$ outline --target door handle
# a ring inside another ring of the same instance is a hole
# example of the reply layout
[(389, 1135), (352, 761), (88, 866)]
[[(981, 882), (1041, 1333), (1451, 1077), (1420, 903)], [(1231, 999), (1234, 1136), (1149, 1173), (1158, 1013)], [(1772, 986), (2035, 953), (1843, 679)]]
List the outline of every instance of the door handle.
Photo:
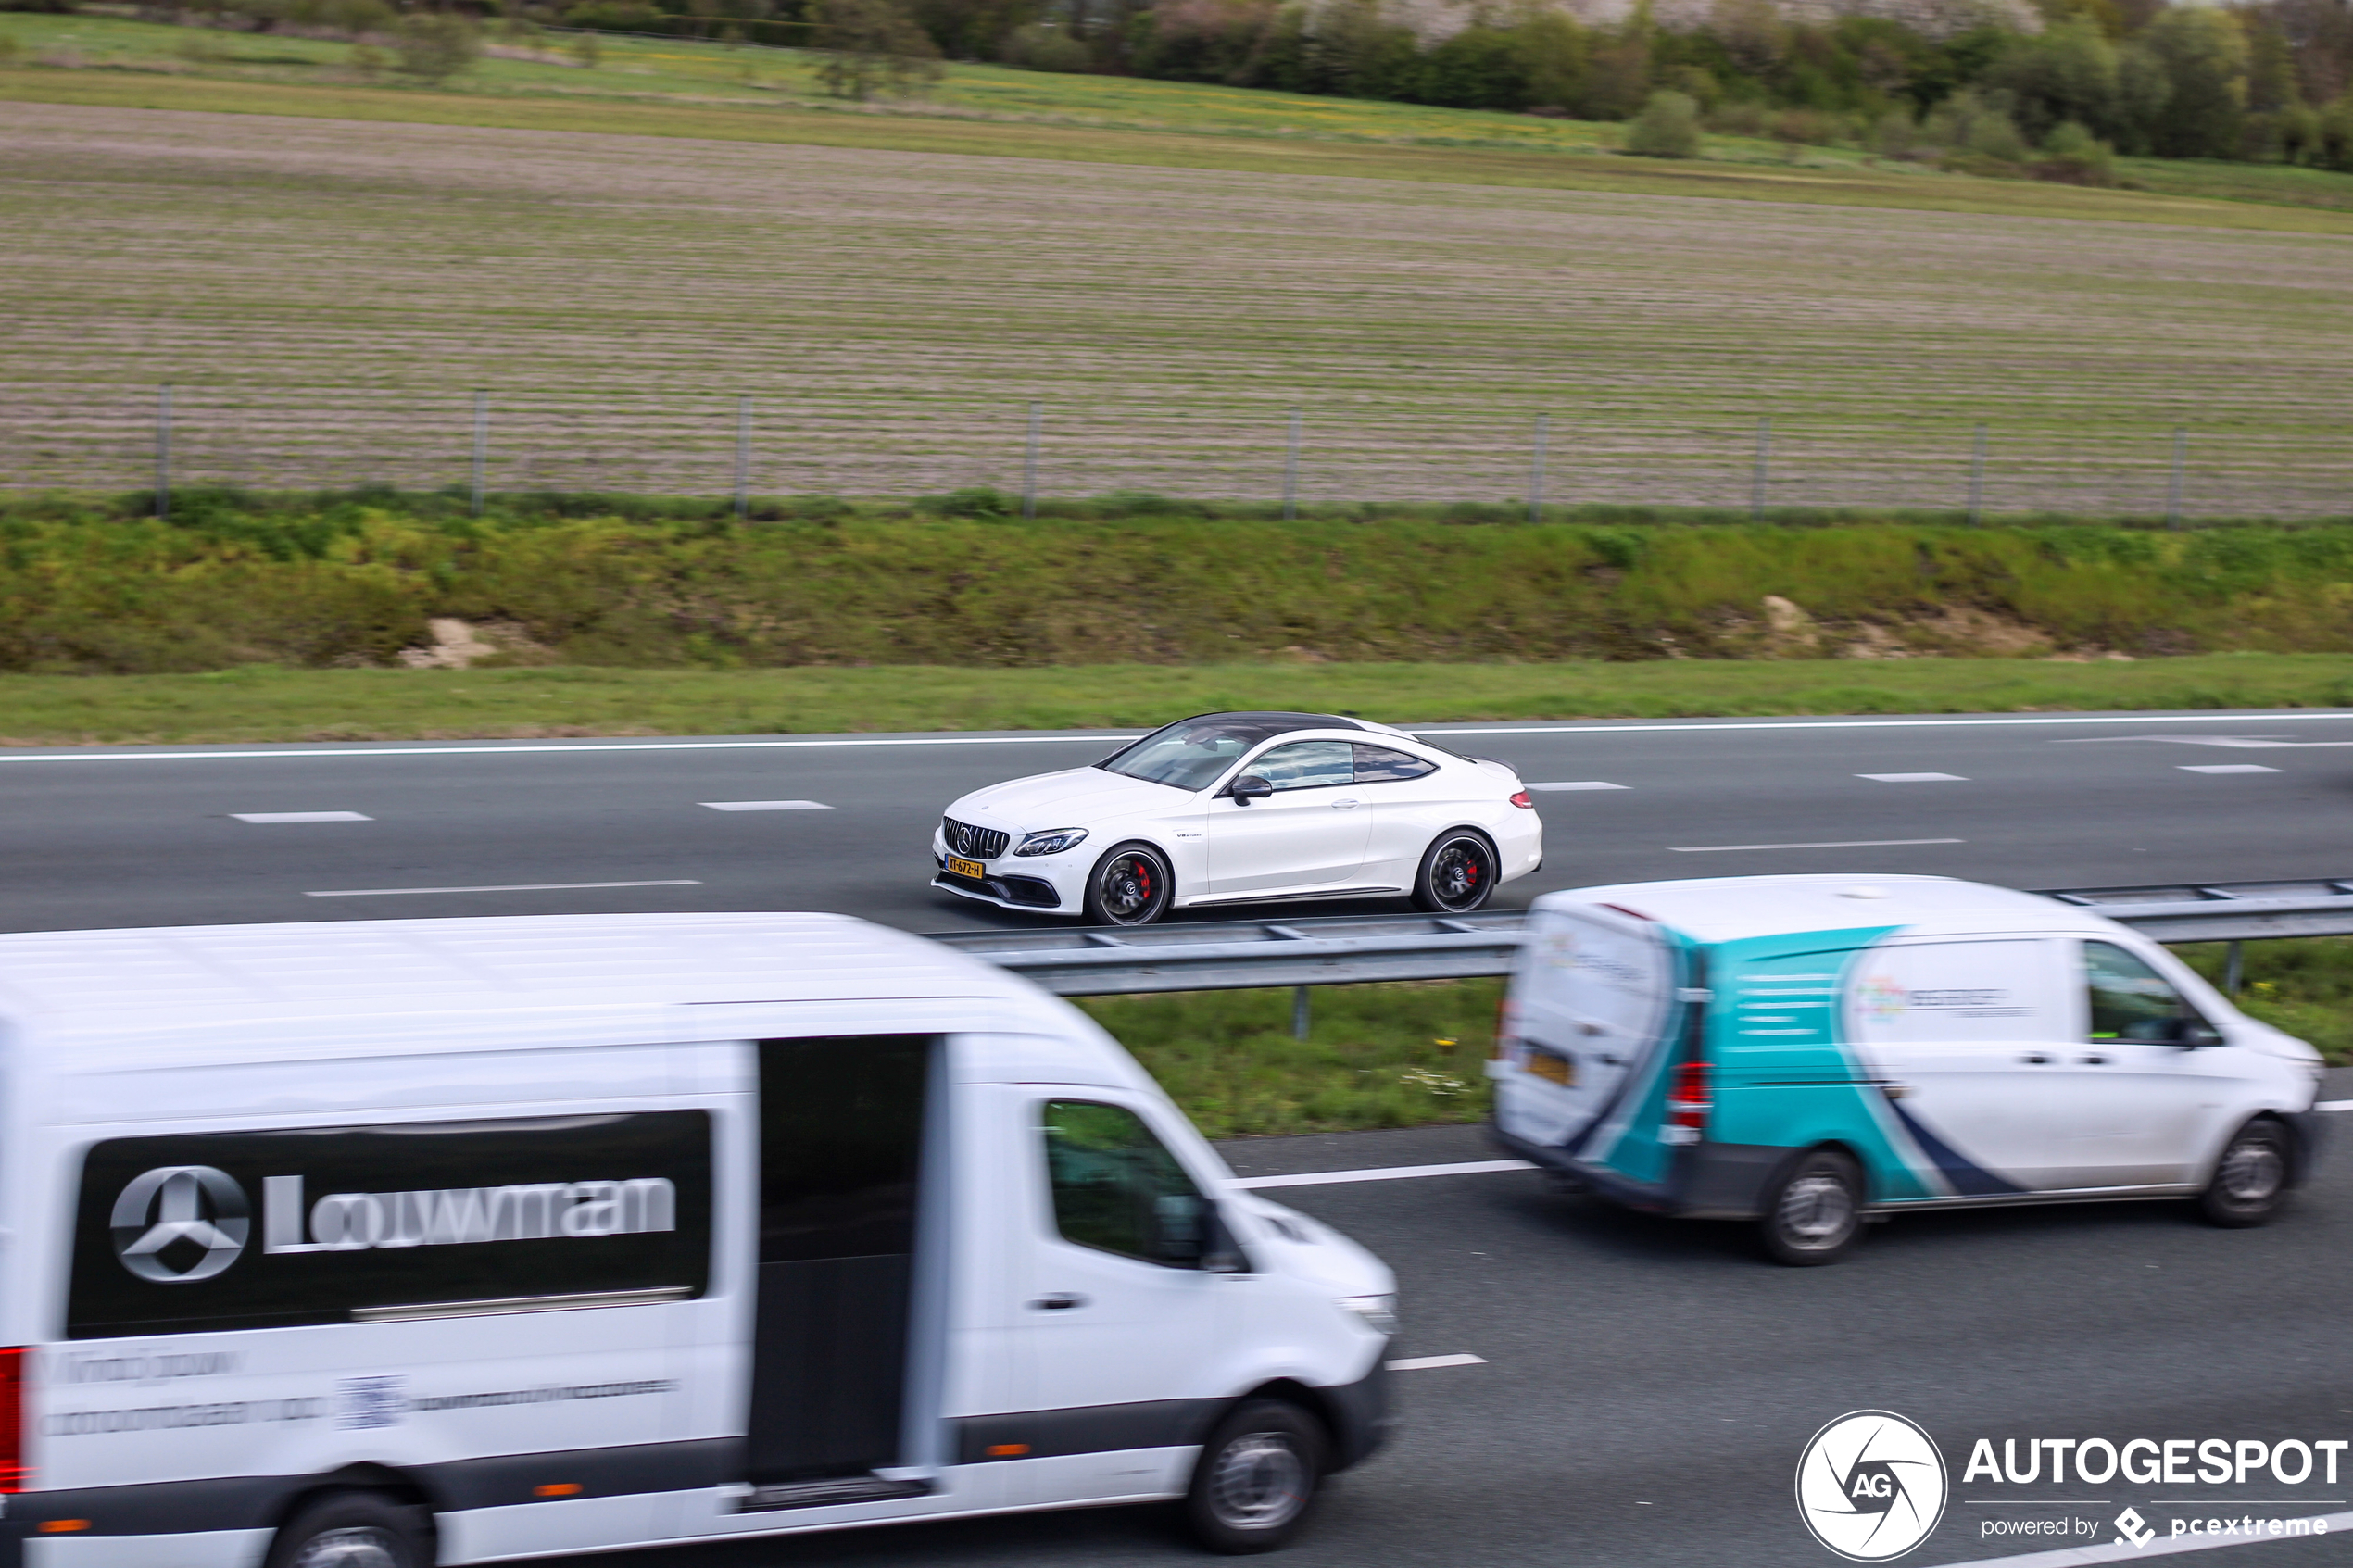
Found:
[(2106, 1065), (2109, 1059), (2103, 1055), (2094, 1054), (2085, 1056), (2081, 1059), (2082, 1064), (2090, 1065)]
[(1082, 1294), (1073, 1293), (1051, 1293), (1028, 1303), (1035, 1309), (1053, 1311), (1080, 1308), (1088, 1304), (1089, 1298)]
[(1913, 1086), (1907, 1084), (1897, 1082), (1881, 1082), (1877, 1085), (1888, 1099), (1894, 1100), (1908, 1097), (1913, 1091)]
[(1342, 810), (1356, 809), (1362, 802), (1356, 798), (1342, 798), (1334, 800), (1331, 804), (1332, 809)]
[(2029, 1053), (2020, 1060), (2027, 1064), (2046, 1064), (2052, 1060), (2046, 1053)]

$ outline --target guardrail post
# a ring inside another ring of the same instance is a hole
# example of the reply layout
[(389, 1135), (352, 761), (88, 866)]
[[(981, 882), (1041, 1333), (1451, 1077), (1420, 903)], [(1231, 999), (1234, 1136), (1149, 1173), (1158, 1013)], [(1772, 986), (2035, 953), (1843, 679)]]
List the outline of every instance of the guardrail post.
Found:
[(158, 389), (156, 443), (156, 514), (159, 521), (168, 520), (169, 508), (172, 392), (172, 383), (162, 383)]
[(1540, 522), (1544, 488), (1547, 433), (1547, 416), (1541, 413), (1535, 416), (1533, 450), (1529, 497), (1529, 522)]
[(1983, 480), (1987, 435), (1987, 426), (1982, 422), (1976, 425), (1969, 480), (1968, 513), (1968, 521), (1970, 526), (1979, 526), (1982, 521)]
[(2243, 976), (2243, 940), (2233, 940), (2228, 943), (2224, 990), (2226, 995), (2235, 997), (2241, 991)]
[(1309, 1037), (1311, 1019), (1310, 987), (1302, 985), (1293, 987), (1292, 1020), (1292, 1034), (1295, 1040), (1305, 1041)]
[(2167, 528), (2177, 531), (2182, 525), (2182, 499), (2186, 433), (2184, 427), (2175, 427), (2168, 495)]
[(1283, 490), (1283, 521), (1294, 521), (1296, 517), (1296, 495), (1301, 440), (1302, 408), (1295, 407), (1290, 410)]
[(1761, 521), (1764, 516), (1769, 479), (1770, 431), (1770, 416), (1762, 416), (1758, 421), (1755, 452), (1752, 482), (1751, 513), (1753, 521)]
[(740, 522), (747, 518), (749, 468), (749, 451), (752, 399), (747, 395), (739, 395), (737, 401), (737, 435), (735, 471), (735, 515)]
[(487, 421), (486, 391), (477, 390), (474, 395), (474, 410), (471, 495), (472, 514), (478, 517), (482, 514), (484, 505)]
[(1023, 516), (1025, 520), (1034, 520), (1036, 513), (1036, 493), (1040, 420), (1040, 404), (1034, 401), (1029, 403), (1024, 476)]

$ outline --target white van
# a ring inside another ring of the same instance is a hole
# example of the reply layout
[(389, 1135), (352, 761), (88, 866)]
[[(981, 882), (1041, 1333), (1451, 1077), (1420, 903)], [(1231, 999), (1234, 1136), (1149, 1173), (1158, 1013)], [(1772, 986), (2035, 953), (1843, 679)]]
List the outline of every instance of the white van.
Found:
[(1535, 901), (1491, 1070), (1498, 1142), (1562, 1179), (1648, 1212), (1760, 1221), (1765, 1249), (1783, 1263), (1827, 1263), (1853, 1244), (1865, 1219), (1934, 1209), (2092, 1199), (2192, 1198), (2220, 1225), (2260, 1224), (2309, 1173), (2322, 1148), (2321, 1055), (2309, 1045), (2246, 1016), (2160, 946), (2095, 913), (2031, 894), (1938, 877), (1783, 875), (1619, 884), (1549, 894)]
[(722, 914), (386, 922), (0, 935), (0, 1562), (41, 1568), (398, 1568), (1020, 1510), (1182, 1498), (1205, 1543), (1227, 1551), (1272, 1548), (1295, 1529), (1319, 1480), (1380, 1443), (1394, 1280), (1370, 1254), (1315, 1222), (1247, 1193), (1130, 1057), (1073, 1008), (988, 965), (846, 917)]

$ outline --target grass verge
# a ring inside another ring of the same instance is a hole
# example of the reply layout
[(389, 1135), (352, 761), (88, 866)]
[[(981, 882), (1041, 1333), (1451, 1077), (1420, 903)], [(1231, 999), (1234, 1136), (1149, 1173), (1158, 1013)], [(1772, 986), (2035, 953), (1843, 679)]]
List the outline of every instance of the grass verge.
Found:
[(160, 744), (1147, 727), (1202, 711), (1269, 708), (1357, 713), (1389, 722), (1871, 713), (2174, 709), (2353, 706), (2353, 655), (2222, 654), (2097, 664), (1988, 659), (1591, 661), (1531, 664), (1399, 663), (1117, 665), (995, 670), (916, 666), (716, 671), (560, 667), (459, 670), (296, 670), (262, 665), (187, 675), (0, 675), (0, 745)]

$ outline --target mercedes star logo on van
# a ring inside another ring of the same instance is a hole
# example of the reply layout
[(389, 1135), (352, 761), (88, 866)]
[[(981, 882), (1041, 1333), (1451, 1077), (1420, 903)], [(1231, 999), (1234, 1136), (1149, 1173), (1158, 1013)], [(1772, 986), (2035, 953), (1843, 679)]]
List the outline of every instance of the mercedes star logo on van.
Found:
[(160, 1283), (192, 1283), (220, 1274), (242, 1254), (251, 1231), (251, 1208), (243, 1187), (224, 1172), (208, 1166), (177, 1166), (152, 1169), (131, 1181), (115, 1202), (110, 1220), (113, 1247), (120, 1261), (135, 1276)]
[(1832, 1553), (1854, 1562), (1879, 1562), (1900, 1557), (1926, 1540), (1941, 1520), (1947, 1500), (1948, 1480), (1941, 1452), (1926, 1432), (1908, 1419), (1884, 1411), (1862, 1411), (1844, 1415), (1821, 1428), (1806, 1446), (1797, 1469), (1796, 1494), (1802, 1518), (1817, 1539)]

